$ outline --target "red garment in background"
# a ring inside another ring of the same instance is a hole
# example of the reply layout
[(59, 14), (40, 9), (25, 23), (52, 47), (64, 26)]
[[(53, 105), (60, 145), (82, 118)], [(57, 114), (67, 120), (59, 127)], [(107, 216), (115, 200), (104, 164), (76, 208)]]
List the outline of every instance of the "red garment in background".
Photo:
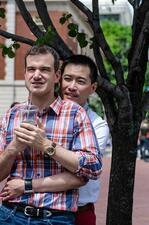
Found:
[(147, 138), (149, 138), (149, 132), (147, 132), (146, 137)]
[(78, 211), (76, 214), (75, 225), (96, 225), (96, 221), (95, 208), (93, 204), (92, 203), (91, 207), (88, 208), (90, 209), (83, 211), (78, 212), (80, 211)]

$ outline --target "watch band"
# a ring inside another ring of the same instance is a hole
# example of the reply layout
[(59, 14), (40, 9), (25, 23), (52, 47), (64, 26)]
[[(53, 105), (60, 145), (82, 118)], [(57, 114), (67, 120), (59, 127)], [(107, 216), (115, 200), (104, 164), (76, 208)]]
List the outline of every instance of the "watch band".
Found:
[(27, 194), (33, 193), (32, 184), (32, 178), (26, 178), (25, 181), (25, 188), (24, 193)]

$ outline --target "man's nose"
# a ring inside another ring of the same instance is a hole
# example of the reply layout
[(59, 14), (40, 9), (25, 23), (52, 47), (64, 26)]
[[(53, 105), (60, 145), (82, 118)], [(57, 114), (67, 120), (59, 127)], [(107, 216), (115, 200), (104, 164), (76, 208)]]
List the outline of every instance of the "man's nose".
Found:
[(69, 88), (75, 90), (73, 89), (77, 89), (77, 86), (75, 81), (72, 81), (69, 86)]
[(36, 69), (34, 73), (34, 77), (33, 75), (34, 79), (41, 79), (41, 74), (39, 69)]

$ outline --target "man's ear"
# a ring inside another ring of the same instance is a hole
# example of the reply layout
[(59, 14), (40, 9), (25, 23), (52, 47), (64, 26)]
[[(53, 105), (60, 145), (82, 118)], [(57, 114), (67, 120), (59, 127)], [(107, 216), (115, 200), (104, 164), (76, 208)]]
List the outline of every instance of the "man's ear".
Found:
[(94, 93), (96, 91), (98, 83), (97, 85), (97, 82), (94, 82), (92, 85), (92, 93)]
[(57, 70), (55, 80), (55, 84), (58, 83), (59, 83), (61, 76), (60, 70)]

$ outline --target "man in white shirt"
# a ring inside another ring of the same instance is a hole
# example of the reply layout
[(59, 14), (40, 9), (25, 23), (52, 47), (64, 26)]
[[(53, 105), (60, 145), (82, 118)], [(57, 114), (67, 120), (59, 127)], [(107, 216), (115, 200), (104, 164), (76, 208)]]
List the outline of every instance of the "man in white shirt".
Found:
[[(97, 77), (98, 75), (96, 66), (92, 59), (86, 56), (82, 55), (74, 55), (65, 60), (66, 61), (62, 64), (61, 71), (62, 76), (61, 81), (61, 90), (63, 99), (68, 99), (74, 101), (84, 107), (91, 121), (97, 138), (101, 153), (103, 153), (106, 147), (107, 141), (109, 137), (109, 129), (106, 121), (96, 114), (93, 110), (89, 108), (87, 101), (89, 96), (94, 93), (97, 87)], [(100, 187), (99, 179), (95, 181), (91, 180), (84, 186), (80, 187), (79, 191), (79, 195), (78, 210), (75, 223), (77, 225), (96, 225), (96, 217), (94, 208), (94, 204), (97, 200), (99, 195)]]

